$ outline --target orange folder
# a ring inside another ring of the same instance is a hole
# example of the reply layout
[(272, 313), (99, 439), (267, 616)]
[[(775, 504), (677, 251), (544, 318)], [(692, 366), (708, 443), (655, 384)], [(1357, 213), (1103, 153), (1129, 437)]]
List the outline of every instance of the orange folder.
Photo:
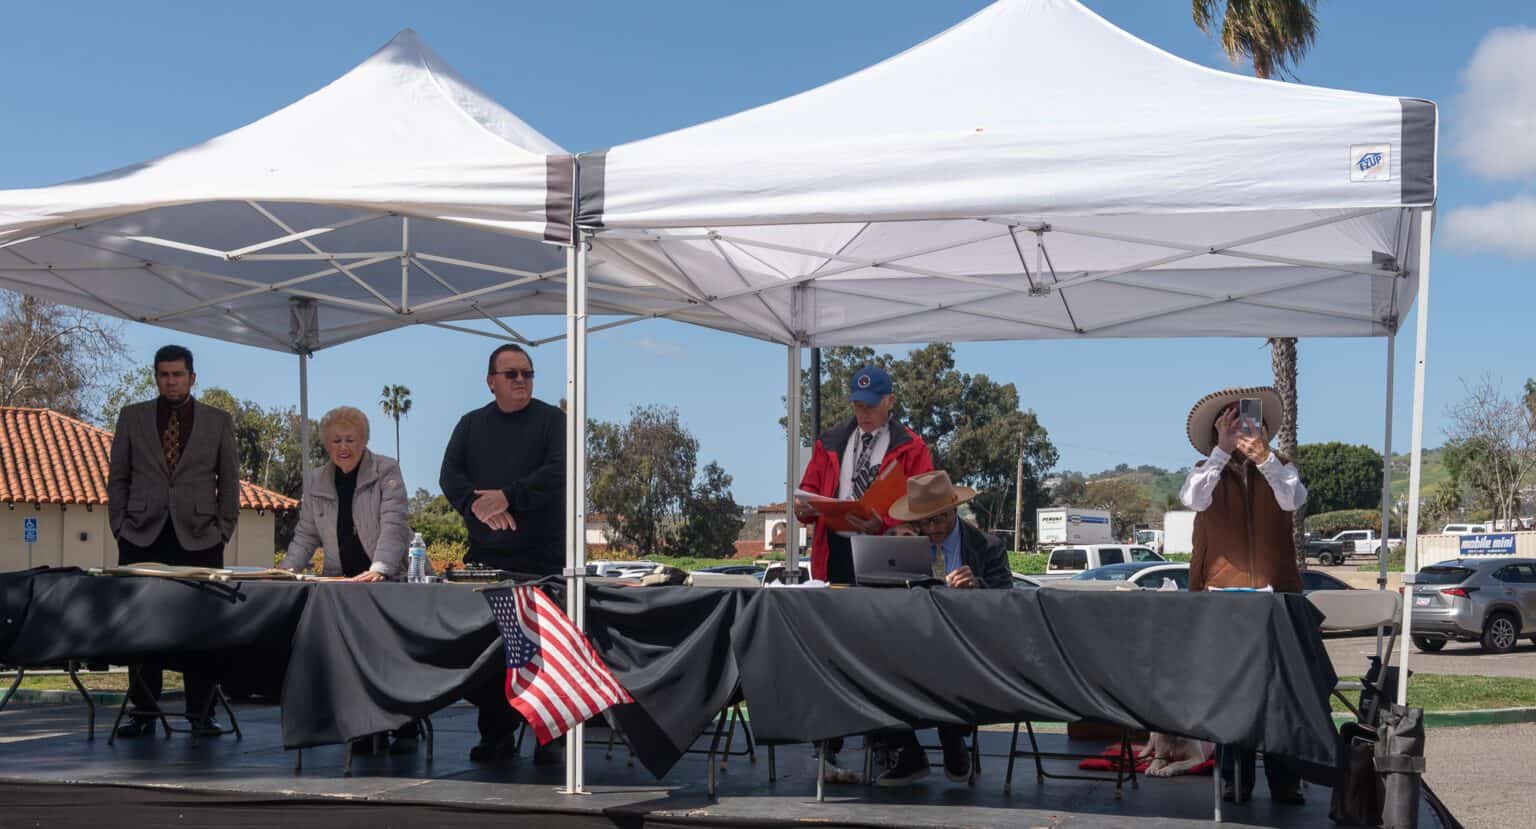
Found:
[(828, 498), (812, 497), (804, 499), (827, 524), (829, 531), (856, 531), (847, 518), (851, 515), (865, 518), (876, 516), (888, 521), (888, 511), (894, 502), (905, 495), (907, 477), (899, 463), (893, 463), (883, 468), (859, 500), (840, 500)]

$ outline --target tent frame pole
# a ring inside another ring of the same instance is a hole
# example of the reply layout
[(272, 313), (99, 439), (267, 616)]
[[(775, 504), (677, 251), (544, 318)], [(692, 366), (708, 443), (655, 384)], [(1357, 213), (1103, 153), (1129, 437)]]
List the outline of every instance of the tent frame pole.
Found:
[(307, 494), (307, 484), (312, 466), (312, 461), (309, 450), (311, 443), (308, 391), (308, 366), (309, 353), (301, 349), (298, 354), (299, 362), (300, 431), (300, 451), (302, 473), (301, 496)]
[[(566, 532), (566, 608), (568, 616), (579, 629), (585, 630), (585, 584), (586, 550), (585, 535), (587, 363), (587, 242), (585, 234), (577, 231), (567, 252), (566, 391), (566, 497), (568, 525)], [(578, 723), (566, 736), (566, 785), (560, 792), (571, 795), (587, 794), (584, 789), (584, 726)]]
[(801, 417), (801, 384), (800, 380), (801, 346), (797, 343), (786, 346), (786, 381), (787, 420), (786, 441), (786, 501), (785, 568), (784, 581), (796, 584), (799, 580), (799, 528), (795, 508), (795, 491), (798, 485), (798, 447), (800, 443)]
[[(1395, 400), (1395, 342), (1396, 330), (1395, 325), (1386, 338), (1386, 362), (1384, 432), (1382, 456), (1383, 460), (1382, 485), (1382, 526), (1378, 558), (1379, 569), (1376, 589), (1383, 591), (1387, 589), (1388, 571), (1388, 561), (1390, 554), (1392, 503), (1391, 487), (1392, 471), (1392, 446)], [(1376, 656), (1379, 663), (1385, 660), (1387, 625), (1377, 627)]]
[(1402, 617), (1400, 623), (1401, 654), (1398, 664), (1397, 704), (1404, 707), (1407, 703), (1413, 596), (1413, 586), (1416, 581), (1422, 471), (1424, 404), (1430, 294), (1430, 245), (1434, 219), (1433, 207), (1419, 209), (1417, 278), (1417, 313), (1412, 421), (1412, 442), (1409, 483), (1408, 521), (1405, 530), (1405, 555), (1403, 581)]

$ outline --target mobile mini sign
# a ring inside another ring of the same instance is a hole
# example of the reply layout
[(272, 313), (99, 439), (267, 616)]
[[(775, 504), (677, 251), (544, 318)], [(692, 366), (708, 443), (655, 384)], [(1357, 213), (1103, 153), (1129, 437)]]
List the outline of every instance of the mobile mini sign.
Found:
[(1516, 546), (1516, 536), (1512, 533), (1502, 533), (1500, 534), (1486, 534), (1464, 535), (1459, 538), (1459, 553), (1464, 556), (1509, 556), (1515, 554)]

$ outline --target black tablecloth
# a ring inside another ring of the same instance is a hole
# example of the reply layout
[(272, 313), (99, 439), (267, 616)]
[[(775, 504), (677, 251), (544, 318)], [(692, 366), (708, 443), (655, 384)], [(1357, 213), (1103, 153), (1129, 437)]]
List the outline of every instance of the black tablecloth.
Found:
[[(0, 662), (22, 666), (56, 665), (72, 659), (120, 664), (152, 657), (199, 652), (263, 649), (286, 652), (305, 602), (308, 585), (276, 582), (209, 583), (153, 577), (118, 577), (92, 576), (68, 569), (8, 575), (0, 584), (0, 594), (8, 602), (25, 602), (10, 642), (0, 641)], [(14, 618), (9, 607), (4, 615)]]
[[(1131, 592), (626, 588), (589, 584), (587, 627), (595, 648), (636, 701), (613, 711), (644, 765), (663, 776), (736, 691), (750, 701), (755, 735), (764, 742), (803, 742), (894, 727), (1088, 718), (1260, 748), (1331, 768), (1335, 749), (1327, 693), (1336, 679), (1317, 631), (1318, 613), (1300, 596)], [(239, 650), (285, 656), (283, 735), (289, 748), (335, 743), (394, 727), (453, 702), (476, 683), (504, 671), (501, 642), (484, 597), (463, 585), (241, 583), (232, 587), (148, 578), (114, 578), (57, 572), (0, 576), (0, 663), (50, 665), (69, 659), (121, 661), (190, 652)]]
[(1257, 748), (1331, 768), (1336, 750), (1328, 697), (1336, 678), (1318, 632), (1319, 613), (1300, 595), (1131, 591), (787, 590), (766, 590), (744, 609), (732, 638), (756, 737), (763, 742), (802, 742), (897, 727), (1087, 718)]
[(438, 710), (463, 696), (464, 690), (490, 674), (506, 674), (502, 643), (485, 599), (467, 585), (321, 583), (314, 586), (292, 642), (292, 651), (284, 686), (282, 727), (285, 746), (295, 748), (337, 743), (404, 725), (414, 718)]

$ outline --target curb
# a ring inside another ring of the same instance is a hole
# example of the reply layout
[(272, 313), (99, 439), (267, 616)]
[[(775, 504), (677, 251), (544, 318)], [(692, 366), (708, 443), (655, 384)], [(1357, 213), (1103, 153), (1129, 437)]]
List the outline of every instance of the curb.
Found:
[[(1423, 723), (1425, 728), (1444, 728), (1529, 723), (1536, 722), (1536, 708), (1528, 707), (1458, 711), (1424, 712)], [(1333, 718), (1336, 725), (1355, 721), (1352, 715), (1335, 713)]]

